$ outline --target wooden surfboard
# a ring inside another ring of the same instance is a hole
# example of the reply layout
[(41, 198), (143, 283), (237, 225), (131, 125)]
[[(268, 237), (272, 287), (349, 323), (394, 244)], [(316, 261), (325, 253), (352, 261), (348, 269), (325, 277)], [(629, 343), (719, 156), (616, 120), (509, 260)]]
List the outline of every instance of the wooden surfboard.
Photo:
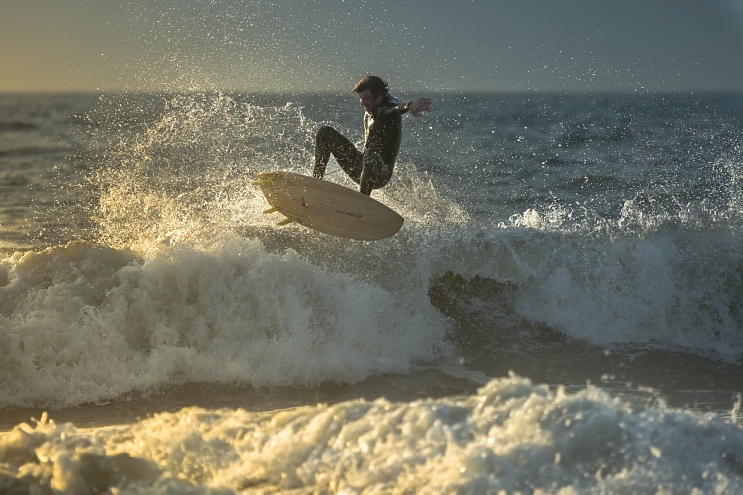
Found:
[(276, 211), (288, 218), (279, 224), (295, 222), (307, 227), (333, 236), (361, 240), (376, 240), (386, 238), (398, 232), (404, 222), (403, 217), (390, 208), (362, 193), (328, 181), (290, 172), (264, 172), (259, 174), (256, 182), (261, 188), (269, 204), (273, 207), (264, 213), (270, 213)]

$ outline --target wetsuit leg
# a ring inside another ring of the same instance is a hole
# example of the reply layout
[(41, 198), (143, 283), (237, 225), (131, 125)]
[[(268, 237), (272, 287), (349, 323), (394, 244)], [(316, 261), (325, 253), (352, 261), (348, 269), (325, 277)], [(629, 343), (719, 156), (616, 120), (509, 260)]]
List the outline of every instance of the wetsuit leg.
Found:
[(385, 164), (380, 154), (376, 151), (367, 148), (362, 155), (362, 171), (359, 182), (361, 188), (360, 190), (363, 194), (370, 195), (373, 189), (381, 188), (389, 182), (392, 174), (392, 168)]
[(329, 126), (323, 126), (317, 131), (316, 138), (315, 161), (313, 176), (317, 178), (323, 178), (331, 153), (335, 158), (339, 165), (355, 182), (359, 183), (362, 173), (362, 154), (348, 139), (333, 128)]

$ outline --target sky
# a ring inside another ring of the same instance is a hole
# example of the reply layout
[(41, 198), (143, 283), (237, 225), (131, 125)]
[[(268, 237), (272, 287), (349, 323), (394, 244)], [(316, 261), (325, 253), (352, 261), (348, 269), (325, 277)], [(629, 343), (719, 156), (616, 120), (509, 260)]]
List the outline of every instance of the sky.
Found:
[(743, 0), (201, 0), (0, 0), (0, 91), (122, 91), (201, 90), (285, 92), (306, 91), (347, 91), (364, 74), (374, 73), (388, 80), (393, 89), (437, 91), (588, 91), (743, 90)]

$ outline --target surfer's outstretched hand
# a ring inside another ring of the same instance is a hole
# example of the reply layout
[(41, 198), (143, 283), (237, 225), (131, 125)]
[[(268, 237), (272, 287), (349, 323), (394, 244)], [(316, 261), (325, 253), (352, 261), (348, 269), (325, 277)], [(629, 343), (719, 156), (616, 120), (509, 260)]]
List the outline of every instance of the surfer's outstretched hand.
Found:
[(412, 102), (408, 107), (409, 111), (414, 117), (418, 117), (422, 116), (423, 112), (432, 110), (432, 99), (425, 97), (420, 97)]

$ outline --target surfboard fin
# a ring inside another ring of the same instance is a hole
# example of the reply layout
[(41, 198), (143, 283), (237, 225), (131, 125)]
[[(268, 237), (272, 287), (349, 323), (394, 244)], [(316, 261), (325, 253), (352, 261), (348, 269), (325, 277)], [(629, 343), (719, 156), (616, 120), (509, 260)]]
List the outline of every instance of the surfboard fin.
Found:
[(296, 219), (291, 217), (287, 217), (286, 219), (277, 223), (278, 226), (284, 226), (292, 223), (296, 221)]
[(277, 206), (278, 207), (273, 207), (264, 211), (263, 210), (263, 214), (269, 214), (277, 212), (279, 212), (283, 209), (282, 208)]

